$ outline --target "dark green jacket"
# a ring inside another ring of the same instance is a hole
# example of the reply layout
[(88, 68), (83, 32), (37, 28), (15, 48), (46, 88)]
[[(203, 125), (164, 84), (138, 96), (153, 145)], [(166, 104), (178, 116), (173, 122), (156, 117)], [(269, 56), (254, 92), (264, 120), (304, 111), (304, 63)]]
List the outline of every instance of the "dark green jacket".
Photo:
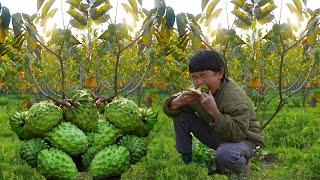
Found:
[(248, 140), (259, 146), (263, 146), (263, 137), (260, 124), (256, 119), (256, 115), (252, 105), (249, 98), (239, 85), (238, 85), (230, 78), (229, 81), (223, 83), (222, 88), (215, 93), (214, 96), (217, 106), (221, 114), (215, 121), (202, 106), (199, 100), (197, 100), (186, 106), (180, 108), (180, 109), (173, 111), (169, 109), (169, 104), (179, 93), (167, 99), (164, 105), (163, 109), (166, 114), (171, 117), (177, 116), (181, 111), (196, 112), (200, 118), (206, 122), (212, 127), (213, 131), (219, 135), (223, 140), (230, 142), (239, 142), (243, 140)]

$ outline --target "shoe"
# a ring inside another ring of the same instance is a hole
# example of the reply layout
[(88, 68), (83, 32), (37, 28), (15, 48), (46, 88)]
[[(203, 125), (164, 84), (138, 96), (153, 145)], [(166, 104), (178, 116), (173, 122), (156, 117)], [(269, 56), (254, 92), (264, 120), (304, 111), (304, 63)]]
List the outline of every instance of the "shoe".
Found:
[(192, 162), (192, 153), (182, 153), (182, 159), (185, 164), (188, 164)]

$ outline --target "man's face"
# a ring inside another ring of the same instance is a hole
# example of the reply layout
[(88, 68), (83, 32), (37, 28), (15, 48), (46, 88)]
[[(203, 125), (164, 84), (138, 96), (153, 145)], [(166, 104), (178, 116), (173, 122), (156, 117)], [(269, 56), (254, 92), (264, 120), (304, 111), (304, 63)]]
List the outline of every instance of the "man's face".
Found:
[(219, 89), (221, 84), (221, 80), (223, 76), (224, 72), (224, 70), (222, 70), (218, 72), (214, 72), (210, 70), (207, 70), (203, 71), (191, 73), (192, 81), (193, 79), (193, 84), (196, 89), (204, 85), (208, 87), (211, 91), (213, 95), (218, 89)]

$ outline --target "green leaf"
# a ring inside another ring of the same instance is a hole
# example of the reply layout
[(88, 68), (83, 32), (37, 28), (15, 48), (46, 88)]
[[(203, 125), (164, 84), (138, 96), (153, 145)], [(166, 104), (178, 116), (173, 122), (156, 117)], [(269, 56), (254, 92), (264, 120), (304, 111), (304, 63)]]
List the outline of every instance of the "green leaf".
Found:
[(197, 23), (202, 16), (202, 14), (200, 13), (195, 16), (195, 21), (196, 19)]
[[(75, 8), (79, 6), (81, 1), (82, 0), (66, 0), (66, 4), (67, 3), (74, 7)], [(105, 0), (103, 0), (103, 1), (104, 1)]]
[(301, 14), (302, 12), (302, 4), (300, 0), (293, 0), (294, 3), (298, 12)]
[(1, 29), (3, 30), (7, 30), (9, 27), (9, 25), (11, 21), (11, 17), (9, 9), (7, 7), (3, 6), (1, 9)]
[(85, 25), (80, 23), (79, 21), (75, 19), (71, 19), (70, 22), (71, 26), (78, 29), (83, 30), (85, 27), (86, 29), (86, 23)]
[(131, 5), (131, 7), (134, 13), (137, 13), (138, 11), (138, 6), (136, 0), (128, 0), (130, 5)]
[(56, 0), (48, 0), (44, 5), (42, 8), (41, 16), (44, 18), (44, 16), (45, 18), (49, 10), (55, 1)]
[(191, 23), (189, 24), (190, 26), (191, 31), (196, 38), (200, 40), (201, 40), (201, 34), (202, 34), (201, 30), (198, 26), (197, 24)]
[(234, 22), (236, 26), (242, 29), (245, 29), (246, 30), (250, 28), (251, 26), (245, 23), (239, 19), (236, 19)]
[(160, 6), (165, 6), (166, 7), (165, 1), (163, 0), (154, 0), (154, 7), (157, 8), (162, 7)]
[(220, 14), (222, 10), (222, 8), (220, 8), (216, 10), (208, 17), (210, 18), (206, 18), (206, 20), (205, 25), (208, 26), (211, 24), (212, 20), (217, 18)]
[(245, 2), (245, 0), (231, 0), (231, 4), (232, 3), (237, 6), (239, 7), (243, 7), (243, 6)]
[(289, 3), (286, 4), (287, 6), (291, 12), (291, 13), (296, 14), (298, 14), (298, 9), (297, 11), (296, 7)]
[(251, 24), (252, 20), (247, 14), (240, 10), (240, 8), (236, 7), (230, 12), (233, 14), (240, 20), (244, 23), (250, 26)]
[(254, 13), (255, 17), (259, 20), (271, 14), (271, 13), (275, 8), (276, 10), (276, 5), (273, 3), (271, 3), (269, 4), (263, 8), (255, 8)]
[(186, 34), (186, 25), (187, 21), (185, 13), (181, 13), (176, 15), (176, 19), (178, 30), (179, 36), (181, 37)]
[(15, 40), (14, 47), (19, 49), (19, 51), (22, 47), (24, 40), (25, 42), (24, 34), (23, 33), (19, 34), (21, 35), (15, 36)]
[(53, 17), (56, 13), (58, 9), (59, 8), (55, 8), (51, 10), (50, 10), (47, 15), (46, 18), (47, 19), (49, 19)]
[(122, 5), (127, 13), (132, 14), (134, 14), (133, 9), (127, 4), (126, 3), (122, 3)]
[(141, 39), (144, 45), (148, 47), (148, 45), (149, 47), (152, 41), (152, 35), (154, 34), (155, 30), (155, 28), (154, 27), (150, 27), (152, 28), (147, 31), (146, 30), (143, 32), (142, 39)]
[(91, 7), (94, 8), (99, 6), (105, 2), (108, 4), (110, 4), (109, 1), (103, 0), (95, 0)]
[(293, 35), (291, 26), (289, 24), (285, 23), (284, 23), (280, 25), (280, 29), (282, 38), (284, 40), (290, 39)]
[(308, 7), (306, 11), (310, 14), (308, 15), (313, 16), (314, 13), (313, 10), (312, 10), (309, 8)]
[(46, 0), (37, 0), (37, 8), (38, 12), (44, 2)]
[(107, 41), (108, 39), (108, 34), (109, 34), (108, 30), (105, 30), (102, 35), (101, 35), (97, 38), (100, 39)]
[(16, 37), (20, 35), (22, 31), (21, 31), (23, 20), (22, 22), (22, 17), (20, 13), (16, 13), (12, 15), (12, 24), (15, 38)]
[(291, 12), (292, 13), (298, 16), (298, 17), (302, 22), (303, 18), (301, 13), (299, 13), (299, 12), (295, 6), (291, 4), (287, 3), (287, 6)]
[(210, 17), (208, 16), (212, 13), (216, 6), (219, 2), (221, 0), (212, 0), (214, 1), (210, 2), (206, 10), (206, 17)]
[(128, 31), (129, 28), (124, 24), (122, 23), (120, 23), (116, 25), (116, 32), (119, 39), (122, 40), (130, 38)]
[(201, 0), (201, 6), (202, 12), (204, 10), (207, 5), (209, 1), (210, 0)]
[(272, 31), (274, 30), (271, 30), (262, 38), (276, 43), (280, 42), (280, 36), (276, 36), (274, 32)]
[(193, 14), (187, 13), (187, 16), (189, 20), (190, 21), (194, 23), (196, 23), (196, 20)]
[(239, 46), (245, 44), (247, 44), (236, 34), (235, 30), (231, 29), (230, 29), (227, 34), (228, 34), (228, 38), (230, 43), (230, 47), (233, 48), (237, 46)]
[(165, 13), (166, 7), (163, 3), (162, 5), (160, 5), (157, 9), (157, 13), (156, 17), (158, 21), (162, 21), (161, 20)]
[(138, 0), (138, 2), (140, 5), (141, 7), (142, 5), (143, 0)]
[[(82, 25), (86, 26), (87, 24), (87, 20), (85, 16), (83, 15), (82, 14), (82, 13), (78, 11), (74, 8), (73, 8), (69, 7), (71, 8), (66, 12), (69, 14)], [(76, 22), (72, 22), (74, 23)], [(77, 24), (73, 24), (75, 25)]]
[(103, 4), (103, 5), (98, 7), (92, 8), (90, 8), (89, 13), (92, 19), (95, 20), (99, 19), (102, 16), (109, 10), (113, 7), (109, 4)]
[(314, 52), (314, 56), (315, 62), (318, 64), (316, 65), (320, 65), (320, 48), (316, 48)]
[(174, 9), (169, 6), (166, 8), (166, 25), (168, 29), (172, 29), (175, 22), (175, 16)]
[(305, 6), (307, 6), (307, 0), (302, 0)]
[(258, 8), (263, 6), (268, 3), (272, 1), (273, 0), (261, 0), (257, 3), (259, 4), (256, 6)]
[(319, 29), (317, 26), (311, 33), (308, 37), (307, 35), (307, 42), (309, 46), (313, 47), (315, 45), (317, 37), (317, 32), (318, 34)]
[(274, 16), (272, 14), (268, 14), (268, 15), (258, 20), (258, 23), (262, 25), (265, 24), (269, 23), (270, 22), (274, 19)]
[(242, 8), (243, 10), (249, 13), (251, 12), (254, 6), (254, 4), (249, 3), (245, 3), (243, 7)]
[(9, 31), (0, 29), (0, 44), (3, 44), (6, 39), (7, 35), (7, 32)]
[(81, 44), (79, 40), (74, 37), (69, 29), (67, 29), (62, 32), (64, 32), (63, 34), (64, 40), (66, 40), (68, 45), (72, 47), (73, 46), (80, 44)]
[(87, 14), (88, 10), (90, 6), (91, 5), (81, 2), (79, 6), (76, 8), (85, 14)]
[(98, 19), (92, 21), (97, 25), (104, 23), (108, 21), (109, 18), (110, 20), (110, 17), (106, 14), (103, 15)]
[(150, 17), (144, 20), (146, 21), (143, 22), (143, 26), (141, 27), (145, 30), (149, 30), (153, 25), (155, 20), (155, 17)]

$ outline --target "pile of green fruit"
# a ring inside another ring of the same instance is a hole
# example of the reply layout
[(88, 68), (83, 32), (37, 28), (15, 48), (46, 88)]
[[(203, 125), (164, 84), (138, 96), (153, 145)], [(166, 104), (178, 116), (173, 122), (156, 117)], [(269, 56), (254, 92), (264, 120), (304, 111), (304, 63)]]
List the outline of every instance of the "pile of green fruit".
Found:
[(50, 101), (43, 101), (33, 104), (29, 110), (24, 112), (17, 112), (10, 116), (10, 124), (12, 129), (22, 141), (20, 152), (20, 157), (33, 167), (47, 179), (78, 179), (84, 174), (95, 179), (104, 179), (120, 175), (126, 171), (133, 164), (137, 163), (147, 153), (147, 146), (145, 139), (153, 128), (157, 120), (157, 113), (150, 109), (140, 108), (131, 100), (121, 97), (116, 98), (111, 102), (104, 106), (104, 112), (100, 114), (94, 100), (89, 92), (85, 90), (79, 90), (69, 101), (71, 106), (58, 106), (54, 103)]

